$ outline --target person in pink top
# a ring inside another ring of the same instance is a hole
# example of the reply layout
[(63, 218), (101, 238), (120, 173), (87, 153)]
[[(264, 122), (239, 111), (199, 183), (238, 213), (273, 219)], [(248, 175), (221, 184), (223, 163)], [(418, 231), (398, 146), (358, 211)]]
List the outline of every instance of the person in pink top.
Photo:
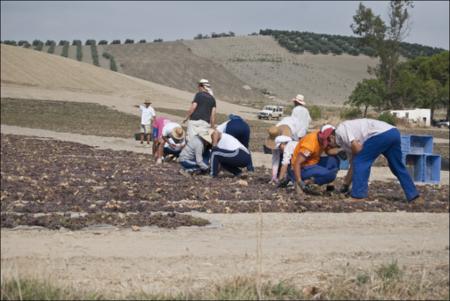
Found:
[(153, 141), (152, 154), (153, 156), (157, 156), (157, 152), (160, 138), (162, 137), (163, 133), (163, 129), (166, 124), (170, 122), (170, 120), (164, 117), (156, 117), (153, 123), (152, 135)]

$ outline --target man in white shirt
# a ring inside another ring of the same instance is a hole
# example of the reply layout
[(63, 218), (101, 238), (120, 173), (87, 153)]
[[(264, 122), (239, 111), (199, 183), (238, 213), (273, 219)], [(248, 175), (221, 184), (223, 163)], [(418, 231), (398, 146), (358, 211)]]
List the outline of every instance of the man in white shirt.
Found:
[[(292, 111), (291, 116), (298, 122), (298, 126), (300, 129), (304, 129), (308, 130), (311, 119), (308, 109), (306, 108), (306, 104), (304, 100), (304, 96), (300, 94), (299, 94), (291, 100), (294, 102), (294, 107)], [(304, 136), (307, 133), (305, 132), (306, 133), (302, 135)]]
[(155, 113), (154, 109), (150, 106), (151, 102), (150, 100), (145, 100), (143, 105), (135, 105), (135, 107), (139, 108), (141, 112), (141, 123), (140, 127), (141, 135), (141, 142), (139, 143), (143, 144), (145, 134), (147, 137), (147, 145), (151, 144), (150, 143), (150, 140), (152, 125), (153, 120), (156, 114)]
[(345, 121), (338, 125), (334, 133), (329, 138), (331, 147), (339, 146), (351, 156), (350, 163), (350, 167), (344, 181), (344, 185), (340, 192), (348, 192), (350, 184), (352, 184), (351, 193), (352, 198), (359, 199), (367, 198), (368, 194), (368, 182), (370, 174), (370, 168), (377, 157), (382, 154), (385, 156), (388, 161), (390, 169), (400, 182), (406, 196), (407, 201), (411, 202), (418, 199), (419, 204), (423, 202), (405, 166), (402, 161), (401, 144), (401, 137), (398, 129), (382, 121), (371, 119), (358, 119)]

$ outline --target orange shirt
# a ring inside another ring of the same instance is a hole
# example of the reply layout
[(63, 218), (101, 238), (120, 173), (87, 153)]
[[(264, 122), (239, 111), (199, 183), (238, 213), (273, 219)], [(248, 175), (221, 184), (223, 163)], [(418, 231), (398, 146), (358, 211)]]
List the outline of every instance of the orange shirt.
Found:
[(318, 135), (319, 131), (315, 131), (306, 135), (300, 140), (295, 149), (290, 163), (294, 166), (296, 161), (299, 157), (301, 153), (306, 159), (302, 164), (303, 166), (307, 166), (316, 164), (320, 161), (320, 157), (324, 149), (319, 145)]

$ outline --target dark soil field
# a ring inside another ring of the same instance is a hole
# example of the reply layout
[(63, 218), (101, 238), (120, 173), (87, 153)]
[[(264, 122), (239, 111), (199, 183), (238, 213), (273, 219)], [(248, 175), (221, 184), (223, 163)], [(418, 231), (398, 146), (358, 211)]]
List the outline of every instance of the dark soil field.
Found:
[(279, 189), (267, 183), (270, 178), (268, 170), (259, 168), (244, 179), (233, 178), (223, 173), (217, 180), (206, 176), (187, 177), (179, 173), (178, 163), (155, 165), (149, 155), (121, 151), (101, 150), (80, 144), (13, 135), (2, 135), (1, 152), (1, 227), (14, 227), (20, 225), (41, 226), (53, 229), (61, 228), (78, 229), (93, 225), (107, 224), (119, 227), (144, 226), (176, 227), (208, 224), (208, 221), (185, 214), (194, 211), (213, 213), (257, 212), (260, 204), (263, 212), (357, 212), (366, 211), (381, 212), (386, 211), (449, 212), (448, 186), (420, 186), (419, 190), (427, 201), (424, 207), (406, 203), (398, 183), (375, 182), (370, 185), (370, 198), (364, 202), (354, 203), (341, 194), (325, 191), (319, 196), (308, 195), (297, 197), (291, 189)]

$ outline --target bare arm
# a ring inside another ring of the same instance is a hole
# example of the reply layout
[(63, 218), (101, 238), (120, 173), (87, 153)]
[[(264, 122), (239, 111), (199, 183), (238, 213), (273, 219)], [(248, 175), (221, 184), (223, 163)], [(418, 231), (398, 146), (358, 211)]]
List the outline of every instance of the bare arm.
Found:
[(195, 110), (197, 108), (197, 104), (196, 102), (192, 102), (190, 109), (189, 109), (186, 117), (183, 121), (184, 124), (185, 122), (190, 118), (192, 114)]
[(216, 107), (213, 107), (212, 109), (210, 122), (211, 124), (211, 128), (215, 128), (216, 120)]
[(350, 166), (348, 171), (344, 179), (344, 185), (345, 185), (349, 186), (352, 182), (353, 167), (352, 160), (353, 162), (352, 158), (354, 157), (350, 158)]
[(217, 131), (214, 131), (212, 134), (212, 146), (215, 147), (216, 147), (221, 137), (221, 133)]
[(299, 154), (297, 159), (294, 164), (294, 172), (297, 184), (299, 182), (301, 182), (301, 166), (304, 161), (305, 163), (306, 158), (303, 155)]
[(281, 167), (278, 180), (281, 181), (284, 179), (287, 173), (288, 167), (288, 165), (282, 165), (282, 167)]

